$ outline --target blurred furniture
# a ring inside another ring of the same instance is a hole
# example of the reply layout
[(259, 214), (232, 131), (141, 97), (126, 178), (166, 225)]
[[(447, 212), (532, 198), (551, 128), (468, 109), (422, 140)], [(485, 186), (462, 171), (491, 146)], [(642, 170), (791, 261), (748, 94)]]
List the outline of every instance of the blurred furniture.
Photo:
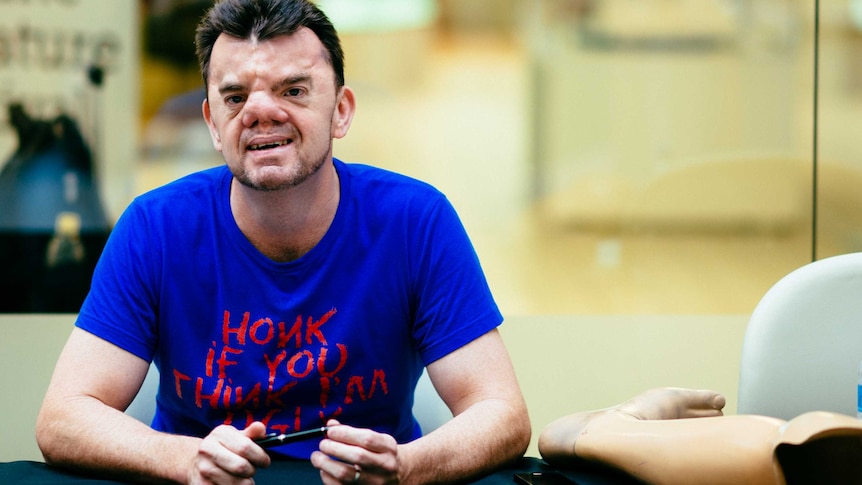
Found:
[(807, 229), (806, 222), (810, 208), (808, 179), (810, 170), (805, 161), (775, 156), (746, 157), (694, 160), (653, 173), (633, 170), (626, 174), (605, 170), (594, 170), (587, 176), (575, 177), (567, 187), (550, 193), (539, 201), (539, 209), (546, 220), (562, 225), (591, 228), (609, 228), (630, 227), (678, 230), (738, 231), (742, 229), (786, 232)]
[(740, 369), (737, 412), (741, 414), (757, 414), (789, 419), (808, 411), (817, 410), (829, 411), (855, 416), (856, 410), (858, 372), (862, 356), (862, 253), (850, 253), (819, 260), (801, 267), (782, 278), (768, 291), (754, 310), (744, 337)]

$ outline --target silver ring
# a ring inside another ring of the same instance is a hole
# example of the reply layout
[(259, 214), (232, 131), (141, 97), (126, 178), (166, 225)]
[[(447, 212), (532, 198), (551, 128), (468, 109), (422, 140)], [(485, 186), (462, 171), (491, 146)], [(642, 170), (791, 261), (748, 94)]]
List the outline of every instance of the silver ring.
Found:
[(352, 482), (354, 484), (359, 482), (361, 471), (360, 467), (358, 465), (354, 464), (355, 472)]

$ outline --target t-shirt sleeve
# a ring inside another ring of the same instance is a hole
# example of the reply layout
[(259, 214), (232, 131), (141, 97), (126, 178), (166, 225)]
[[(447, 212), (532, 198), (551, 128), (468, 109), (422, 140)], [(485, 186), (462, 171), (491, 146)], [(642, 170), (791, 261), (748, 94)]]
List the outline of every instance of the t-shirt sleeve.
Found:
[(415, 258), (416, 311), (413, 332), (423, 363), (427, 365), (474, 340), (500, 325), (503, 319), (494, 299), (474, 248), (455, 210), (446, 198), (442, 196), (417, 223), (417, 240), (413, 245), (417, 254)]
[(147, 361), (152, 360), (157, 341), (155, 285), (151, 282), (156, 281), (155, 262), (160, 247), (148, 238), (148, 221), (140, 205), (133, 203), (121, 216), (111, 233), (94, 272), (90, 291), (83, 304), (76, 321), (76, 326), (118, 346)]

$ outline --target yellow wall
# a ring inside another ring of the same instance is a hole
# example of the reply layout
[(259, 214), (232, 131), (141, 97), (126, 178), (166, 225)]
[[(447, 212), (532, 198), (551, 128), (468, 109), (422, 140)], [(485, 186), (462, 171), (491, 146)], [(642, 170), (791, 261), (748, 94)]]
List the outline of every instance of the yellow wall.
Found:
[(0, 388), (4, 394), (0, 408), (0, 461), (10, 461), (20, 459), (41, 460), (33, 433), (38, 410), (58, 356), (71, 330), (75, 315), (8, 315), (0, 315), (0, 326), (3, 330), (3, 337), (0, 342)]

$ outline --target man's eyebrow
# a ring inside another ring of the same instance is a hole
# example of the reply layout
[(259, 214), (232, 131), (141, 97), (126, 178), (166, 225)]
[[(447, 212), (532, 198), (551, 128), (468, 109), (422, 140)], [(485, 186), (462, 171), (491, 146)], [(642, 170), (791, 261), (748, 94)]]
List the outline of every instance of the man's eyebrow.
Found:
[(312, 84), (312, 76), (306, 73), (301, 73), (295, 75), (289, 76), (283, 79), (275, 85), (275, 88), (283, 88), (292, 85), (301, 83), (305, 83)]
[[(283, 79), (279, 82), (275, 84), (274, 89), (284, 88), (295, 84), (304, 83), (312, 84), (312, 75), (305, 73), (289, 76)], [(219, 94), (238, 92), (245, 90), (245, 86), (238, 83), (228, 83), (218, 87)]]
[(236, 92), (244, 90), (244, 86), (240, 84), (225, 84), (220, 86), (218, 90), (220, 94)]

